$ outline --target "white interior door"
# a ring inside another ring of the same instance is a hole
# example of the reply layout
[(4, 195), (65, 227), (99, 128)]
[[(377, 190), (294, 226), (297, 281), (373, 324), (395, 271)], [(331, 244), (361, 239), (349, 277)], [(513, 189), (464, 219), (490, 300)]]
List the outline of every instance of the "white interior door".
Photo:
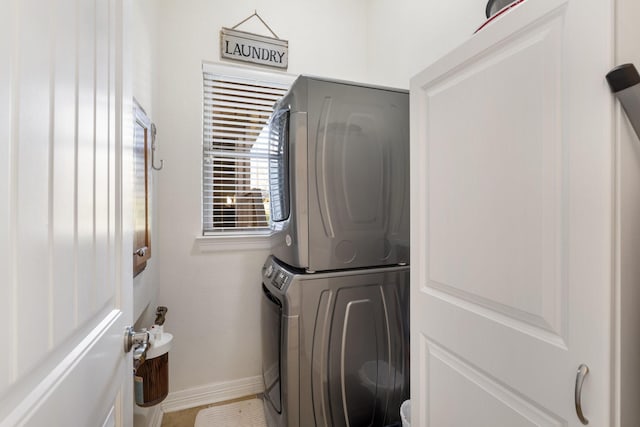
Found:
[(123, 333), (125, 326), (132, 323), (131, 206), (124, 194), (128, 194), (130, 162), (131, 126), (131, 108), (126, 78), (130, 61), (123, 43), (127, 0), (10, 0), (2, 2), (0, 21), (0, 263), (0, 426), (123, 426), (132, 425), (131, 356), (123, 353)]
[(411, 80), (412, 263), (411, 317), (413, 422), (420, 427), (461, 426), (513, 427), (524, 426), (581, 426), (573, 403), (577, 367), (584, 362), (589, 368), (580, 399), (586, 417), (593, 426), (610, 426), (612, 237), (613, 227), (613, 188), (612, 99), (603, 77), (611, 66), (612, 4), (601, 0), (535, 0), (522, 3)]

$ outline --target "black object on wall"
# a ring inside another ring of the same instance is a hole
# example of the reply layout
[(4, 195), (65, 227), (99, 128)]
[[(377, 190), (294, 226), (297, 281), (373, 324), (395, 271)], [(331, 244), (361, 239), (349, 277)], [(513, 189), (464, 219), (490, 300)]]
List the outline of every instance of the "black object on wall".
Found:
[(620, 101), (624, 110), (628, 117), (632, 126), (640, 139), (640, 76), (635, 66), (629, 63), (618, 66), (611, 70), (606, 76), (606, 78), (613, 93)]

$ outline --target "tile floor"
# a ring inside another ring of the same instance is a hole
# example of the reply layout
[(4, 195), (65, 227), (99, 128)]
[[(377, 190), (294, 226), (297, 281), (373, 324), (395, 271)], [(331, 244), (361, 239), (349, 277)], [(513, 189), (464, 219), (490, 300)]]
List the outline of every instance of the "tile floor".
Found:
[(180, 411), (165, 413), (163, 416), (161, 427), (194, 427), (196, 417), (198, 412), (203, 409), (215, 406), (219, 406), (235, 402), (257, 398), (261, 398), (261, 396), (253, 395), (248, 396), (228, 401), (221, 402), (188, 409)]

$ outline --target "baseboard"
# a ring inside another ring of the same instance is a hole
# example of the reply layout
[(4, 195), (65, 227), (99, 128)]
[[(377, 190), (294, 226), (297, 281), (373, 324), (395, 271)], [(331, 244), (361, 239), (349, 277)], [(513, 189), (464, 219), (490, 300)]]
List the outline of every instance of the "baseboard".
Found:
[(185, 390), (170, 393), (162, 404), (162, 413), (172, 412), (209, 404), (221, 402), (264, 392), (262, 376), (255, 376), (232, 381), (217, 383)]
[(163, 411), (160, 407), (159, 405), (155, 407), (151, 417), (151, 419), (149, 423), (149, 427), (161, 427), (163, 416)]

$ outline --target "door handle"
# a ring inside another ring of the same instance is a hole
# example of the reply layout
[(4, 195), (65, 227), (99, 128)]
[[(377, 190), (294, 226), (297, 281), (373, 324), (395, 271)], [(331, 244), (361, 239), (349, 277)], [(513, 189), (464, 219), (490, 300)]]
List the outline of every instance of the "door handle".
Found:
[(132, 326), (128, 326), (125, 330), (124, 335), (124, 349), (125, 353), (129, 353), (133, 348), (134, 372), (145, 360), (150, 344), (150, 333), (145, 329), (137, 333)]
[(582, 388), (585, 377), (589, 373), (589, 369), (587, 365), (581, 364), (578, 368), (576, 377), (575, 390), (575, 396), (574, 394), (575, 402), (575, 407), (577, 415), (580, 421), (584, 425), (589, 424), (589, 420), (585, 417), (582, 411), (581, 398)]
[(133, 327), (131, 325), (125, 329), (124, 336), (124, 349), (125, 353), (129, 353), (132, 349), (140, 347), (144, 347), (145, 351), (148, 346), (150, 338), (149, 332), (145, 329), (139, 332), (135, 331)]
[(135, 251), (134, 254), (140, 257), (144, 257), (146, 254), (148, 247), (146, 246), (141, 248), (140, 248)]

